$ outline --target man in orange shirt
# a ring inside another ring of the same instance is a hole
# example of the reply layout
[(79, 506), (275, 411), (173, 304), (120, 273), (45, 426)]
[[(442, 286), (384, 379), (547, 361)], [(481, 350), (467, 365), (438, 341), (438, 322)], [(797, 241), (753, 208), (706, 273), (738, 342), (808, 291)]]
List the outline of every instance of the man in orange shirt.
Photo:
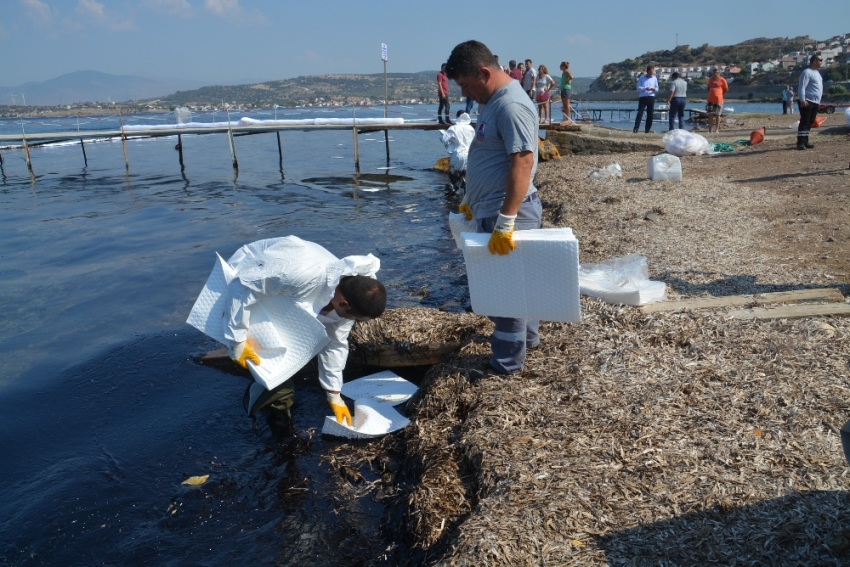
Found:
[(708, 97), (706, 106), (706, 110), (708, 114), (708, 132), (712, 133), (712, 123), (714, 123), (714, 132), (719, 131), (720, 119), (724, 100), (723, 97), (728, 90), (728, 83), (720, 74), (719, 68), (714, 68), (707, 85), (708, 91)]

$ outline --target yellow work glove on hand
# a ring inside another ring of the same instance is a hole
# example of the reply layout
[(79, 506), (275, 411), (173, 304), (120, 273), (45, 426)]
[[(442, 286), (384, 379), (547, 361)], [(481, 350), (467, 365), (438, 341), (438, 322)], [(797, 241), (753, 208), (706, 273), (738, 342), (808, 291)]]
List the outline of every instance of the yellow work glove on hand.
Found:
[(516, 215), (504, 215), (500, 213), (488, 243), (488, 248), (492, 254), (507, 255), (510, 251), (515, 250), (516, 246), (513, 241), (512, 237)]
[(352, 417), (348, 408), (344, 401), (342, 399), (339, 393), (335, 393), (327, 392), (327, 399), (338, 423), (345, 424), (352, 427)]
[(468, 195), (465, 195), (460, 205), (458, 213), (465, 215), (465, 219), (468, 221), (472, 220), (473, 216), (472, 215), (471, 210), (468, 204)]
[(229, 348), (229, 354), (230, 358), (243, 368), (248, 369), (247, 362), (248, 360), (252, 361), (255, 365), (260, 365), (261, 361), (259, 357), (254, 350), (250, 342), (247, 341), (243, 342), (232, 342)]

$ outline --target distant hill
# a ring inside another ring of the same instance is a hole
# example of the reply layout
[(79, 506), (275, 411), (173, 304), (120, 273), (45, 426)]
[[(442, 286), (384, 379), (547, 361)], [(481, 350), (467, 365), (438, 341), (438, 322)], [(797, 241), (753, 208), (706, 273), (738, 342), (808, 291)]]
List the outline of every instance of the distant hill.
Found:
[(727, 46), (711, 46), (707, 44), (694, 48), (687, 45), (681, 45), (672, 50), (665, 50), (649, 52), (635, 58), (605, 65), (600, 76), (590, 85), (589, 92), (633, 90), (635, 86), (635, 79), (629, 74), (633, 71), (642, 70), (649, 65), (674, 67), (678, 66), (735, 65), (742, 67), (748, 63), (780, 58), (783, 54), (804, 49), (818, 43), (807, 36), (800, 36), (795, 38), (758, 38)]
[[(243, 85), (225, 86), (210, 86), (190, 91), (180, 92), (159, 99), (159, 103), (171, 106), (190, 105), (220, 105), (222, 101), (232, 104), (265, 107), (277, 104), (283, 106), (321, 102), (357, 103), (366, 99), (373, 101), (384, 100), (384, 77), (381, 73), (365, 75), (325, 75), (303, 76), (290, 79)], [(394, 101), (415, 99), (421, 101), (435, 101), (437, 97), (436, 77), (437, 70), (412, 73), (387, 73), (388, 99)], [(590, 78), (574, 78), (574, 89), (576, 93), (585, 92), (594, 79)], [(461, 97), (460, 88), (450, 81), (449, 94), (454, 99)]]
[(22, 105), (25, 99), (27, 106), (43, 106), (66, 105), (84, 102), (119, 102), (137, 99), (148, 99), (166, 95), (179, 89), (194, 88), (204, 83), (179, 79), (151, 79), (127, 75), (115, 75), (89, 70), (65, 74), (43, 82), (31, 82), (12, 87), (0, 87), (0, 103), (7, 105), (11, 103)]

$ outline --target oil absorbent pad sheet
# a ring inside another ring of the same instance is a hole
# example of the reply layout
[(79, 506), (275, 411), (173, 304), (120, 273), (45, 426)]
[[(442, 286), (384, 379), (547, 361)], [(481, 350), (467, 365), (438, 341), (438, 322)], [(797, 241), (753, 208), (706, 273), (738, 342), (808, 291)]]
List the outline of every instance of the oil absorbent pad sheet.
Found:
[(344, 396), (355, 400), (355, 408), (353, 418), (353, 426), (338, 423), (334, 416), (326, 416), (321, 433), (346, 438), (374, 438), (396, 431), (408, 425), (410, 421), (392, 407), (408, 400), (419, 389), (413, 384), (388, 370), (352, 381), (343, 385), (341, 392)]
[[(248, 360), (249, 370), (256, 380), (270, 390), (282, 384), (308, 362), (329, 342), (324, 325), (292, 299), (284, 296), (276, 295), (264, 297), (250, 307), (248, 338), (254, 345), (261, 362), (257, 365)], [(217, 262), (186, 322), (225, 345), (231, 344), (224, 336), (224, 326), (229, 316), (230, 307), (228, 289), (229, 285), (240, 285), (238, 281), (233, 281), (236, 272), (218, 255)]]
[(512, 234), (516, 249), (507, 255), (492, 255), (488, 249), (489, 233), (462, 233), (463, 251), (466, 267), (473, 311), (479, 315), (565, 322), (576, 322), (580, 321), (578, 242), (569, 228), (516, 231)]

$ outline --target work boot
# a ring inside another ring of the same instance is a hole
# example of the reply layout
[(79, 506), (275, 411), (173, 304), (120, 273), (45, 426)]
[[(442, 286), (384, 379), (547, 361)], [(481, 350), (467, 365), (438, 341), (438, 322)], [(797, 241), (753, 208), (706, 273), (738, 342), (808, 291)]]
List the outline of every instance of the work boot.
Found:
[(808, 141), (804, 144), (807, 149), (813, 149), (815, 146), (812, 144), (808, 143)]
[(438, 117), (438, 123), (441, 124), (445, 124), (444, 120), (440, 117)]
[(805, 150), (807, 146), (808, 142), (808, 141), (807, 137), (798, 136), (796, 149), (799, 150)]

